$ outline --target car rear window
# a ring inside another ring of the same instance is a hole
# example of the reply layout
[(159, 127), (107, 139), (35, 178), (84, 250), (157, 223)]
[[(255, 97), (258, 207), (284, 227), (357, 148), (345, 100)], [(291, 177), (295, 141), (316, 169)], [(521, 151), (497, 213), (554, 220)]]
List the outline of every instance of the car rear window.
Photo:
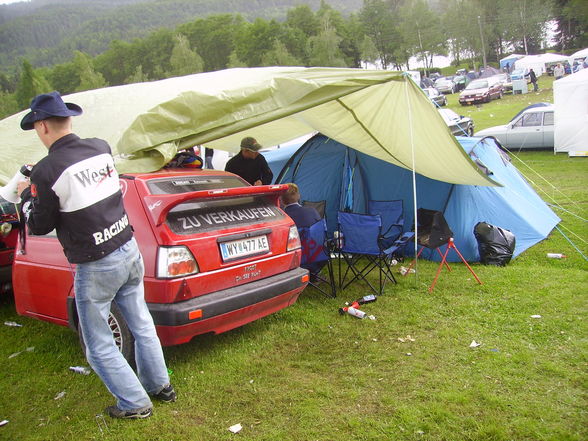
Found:
[(182, 177), (155, 179), (151, 180), (147, 183), (150, 193), (155, 195), (160, 194), (178, 194), (196, 191), (226, 188), (244, 187), (248, 185), (238, 178), (233, 176), (180, 176)]
[(284, 218), (283, 212), (266, 196), (260, 195), (227, 199), (199, 201), (190, 201), (181, 204), (170, 210), (166, 220), (168, 227), (175, 233), (181, 235), (188, 235), (202, 233), (215, 230), (240, 226), (245, 226), (263, 222), (278, 220)]

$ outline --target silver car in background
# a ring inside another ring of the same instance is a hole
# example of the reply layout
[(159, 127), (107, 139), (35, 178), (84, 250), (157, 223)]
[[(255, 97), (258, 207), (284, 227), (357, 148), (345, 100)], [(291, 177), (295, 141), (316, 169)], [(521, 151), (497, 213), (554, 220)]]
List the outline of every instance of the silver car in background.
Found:
[(554, 105), (548, 105), (540, 107), (532, 107), (525, 110), (518, 115), (508, 124), (489, 128), (477, 132), (475, 136), (493, 136), (505, 147), (510, 150), (550, 148), (548, 149), (554, 149)]

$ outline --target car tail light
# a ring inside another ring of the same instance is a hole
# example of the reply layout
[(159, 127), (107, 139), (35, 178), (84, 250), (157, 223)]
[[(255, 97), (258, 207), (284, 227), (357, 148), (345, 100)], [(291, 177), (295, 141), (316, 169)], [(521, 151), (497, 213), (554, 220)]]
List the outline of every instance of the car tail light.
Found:
[(160, 247), (158, 251), (157, 272), (157, 277), (164, 278), (170, 278), (183, 276), (198, 273), (199, 269), (195, 259), (187, 247), (183, 246), (177, 246), (175, 247)]
[(291, 226), (289, 232), (287, 246), (287, 251), (291, 251), (300, 248), (301, 246), (299, 235), (296, 226)]

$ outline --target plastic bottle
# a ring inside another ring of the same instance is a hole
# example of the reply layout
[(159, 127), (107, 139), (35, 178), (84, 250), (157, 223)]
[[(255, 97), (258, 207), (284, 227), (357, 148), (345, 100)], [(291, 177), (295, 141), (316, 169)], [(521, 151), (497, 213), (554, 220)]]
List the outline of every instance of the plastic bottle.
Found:
[(367, 295), (355, 301), (359, 305), (361, 305), (369, 303), (374, 302), (378, 299), (377, 298), (374, 294), (369, 294), (371, 295)]
[(547, 253), (547, 258), (559, 259), (566, 258), (567, 256), (563, 254), (559, 253)]
[(343, 233), (339, 231), (335, 231), (333, 234), (334, 240), (335, 238), (335, 247), (338, 249), (342, 249), (344, 245), (344, 238)]
[(5, 320), (4, 325), (14, 327), (22, 327), (22, 325), (13, 321), (6, 321)]
[(71, 366), (73, 367), (69, 367), (69, 370), (73, 371), (73, 372), (85, 375), (89, 375), (91, 373), (91, 369), (87, 367), (79, 366)]

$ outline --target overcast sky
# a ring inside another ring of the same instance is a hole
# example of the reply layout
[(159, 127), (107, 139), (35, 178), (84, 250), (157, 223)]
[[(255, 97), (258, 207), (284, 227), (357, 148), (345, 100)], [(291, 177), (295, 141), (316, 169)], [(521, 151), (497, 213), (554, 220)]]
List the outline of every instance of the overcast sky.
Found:
[(0, 4), (7, 4), (16, 2), (21, 1), (30, 1), (28, 0), (0, 0)]

